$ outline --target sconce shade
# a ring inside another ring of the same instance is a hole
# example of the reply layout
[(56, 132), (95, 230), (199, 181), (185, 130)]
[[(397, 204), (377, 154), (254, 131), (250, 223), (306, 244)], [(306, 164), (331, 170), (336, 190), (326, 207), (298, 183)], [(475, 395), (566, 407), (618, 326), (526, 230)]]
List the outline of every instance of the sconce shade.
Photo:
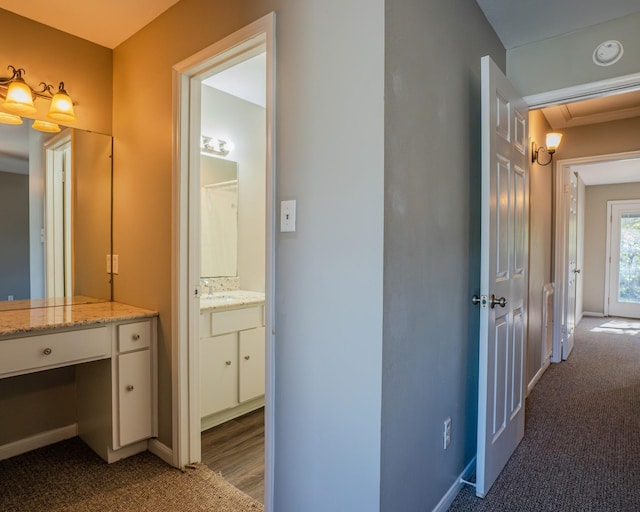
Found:
[(2, 105), (3, 109), (11, 113), (20, 115), (36, 113), (36, 108), (33, 102), (33, 97), (31, 88), (26, 84), (22, 78), (18, 77), (12, 80), (8, 87), (6, 98)]
[(16, 115), (3, 112), (0, 112), (0, 123), (14, 125), (19, 125), (23, 123), (23, 121), (21, 117)]
[(557, 148), (560, 144), (562, 137), (562, 133), (546, 133), (546, 143), (547, 153), (551, 153), (555, 152)]
[(75, 122), (77, 119), (74, 112), (73, 102), (64, 88), (64, 83), (60, 83), (59, 90), (52, 98), (49, 112), (48, 112), (47, 117), (56, 121), (68, 123), (69, 122)]
[(43, 132), (52, 133), (57, 133), (61, 131), (61, 128), (57, 124), (53, 123), (47, 121), (35, 120), (32, 126), (33, 129)]

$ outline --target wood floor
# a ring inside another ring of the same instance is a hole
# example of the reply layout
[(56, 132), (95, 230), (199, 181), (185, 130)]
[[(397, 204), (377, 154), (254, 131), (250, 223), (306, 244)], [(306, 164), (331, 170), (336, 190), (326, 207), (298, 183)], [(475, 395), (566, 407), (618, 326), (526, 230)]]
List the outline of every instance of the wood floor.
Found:
[(236, 487), (260, 502), (264, 504), (264, 409), (262, 408), (248, 414), (202, 432), (201, 443), (202, 463), (207, 465), (212, 471), (221, 472), (225, 479)]

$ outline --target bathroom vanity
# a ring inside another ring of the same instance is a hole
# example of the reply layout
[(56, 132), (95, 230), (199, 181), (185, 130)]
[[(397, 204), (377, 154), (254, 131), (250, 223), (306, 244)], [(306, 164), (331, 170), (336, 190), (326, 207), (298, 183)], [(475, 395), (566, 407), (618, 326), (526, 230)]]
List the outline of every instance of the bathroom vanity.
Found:
[(264, 405), (265, 379), (265, 350), (264, 293), (238, 290), (211, 293), (209, 297), (200, 299), (200, 353), (199, 357), (201, 420), (201, 430), (205, 430), (256, 409)]
[[(24, 309), (0, 309), (0, 379), (72, 365), (75, 365), (77, 411), (76, 433), (101, 457), (109, 463), (148, 449), (148, 439), (157, 436), (157, 312), (114, 302), (91, 302), (79, 300), (55, 304), (34, 304)], [(45, 434), (13, 444), (14, 447), (0, 447), (4, 456), (11, 456), (49, 443)]]

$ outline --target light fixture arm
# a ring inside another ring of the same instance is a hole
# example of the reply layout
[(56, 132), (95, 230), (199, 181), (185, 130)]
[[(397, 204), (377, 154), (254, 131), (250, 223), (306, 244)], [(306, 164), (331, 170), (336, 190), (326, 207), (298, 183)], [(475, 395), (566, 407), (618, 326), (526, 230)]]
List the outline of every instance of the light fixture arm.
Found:
[[(7, 68), (11, 73), (11, 76), (5, 77), (0, 77), (0, 98), (6, 98), (6, 92), (10, 83), (15, 80), (25, 82), (31, 91), (32, 97), (50, 100), (52, 99), (55, 93), (55, 89), (53, 85), (42, 82), (39, 83), (40, 90), (35, 89), (24, 80), (23, 75), (27, 73), (24, 68), (16, 68), (10, 64)], [(59, 87), (60, 91), (64, 89), (64, 83), (62, 81)]]
[[(539, 148), (536, 143), (532, 141), (531, 152), (531, 159), (532, 163), (537, 163), (541, 166), (547, 166), (551, 164), (553, 157), (554, 152), (555, 154), (555, 149), (549, 149), (543, 146)], [(543, 164), (539, 159), (539, 155), (540, 151), (545, 151), (549, 156), (549, 160)]]

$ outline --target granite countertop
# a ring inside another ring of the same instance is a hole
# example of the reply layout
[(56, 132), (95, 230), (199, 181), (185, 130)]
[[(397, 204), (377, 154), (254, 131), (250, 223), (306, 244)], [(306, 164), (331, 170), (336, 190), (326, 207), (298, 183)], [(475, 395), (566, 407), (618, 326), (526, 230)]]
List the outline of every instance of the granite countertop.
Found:
[(100, 302), (103, 303), (110, 301), (107, 299), (101, 299), (93, 297), (83, 296), (73, 296), (71, 297), (41, 298), (42, 299), (27, 299), (7, 301), (0, 301), (0, 312), (21, 309), (26, 309), (41, 308), (55, 306), (72, 305), (77, 304), (96, 303)]
[(156, 317), (158, 312), (115, 302), (95, 302), (88, 303), (38, 307), (27, 309), (0, 311), (0, 336), (4, 337), (61, 328), (96, 325), (118, 321)]
[(242, 290), (230, 290), (226, 291), (214, 292), (209, 295), (201, 297), (200, 302), (200, 310), (226, 309), (240, 306), (264, 303), (266, 295), (262, 292), (257, 292)]

